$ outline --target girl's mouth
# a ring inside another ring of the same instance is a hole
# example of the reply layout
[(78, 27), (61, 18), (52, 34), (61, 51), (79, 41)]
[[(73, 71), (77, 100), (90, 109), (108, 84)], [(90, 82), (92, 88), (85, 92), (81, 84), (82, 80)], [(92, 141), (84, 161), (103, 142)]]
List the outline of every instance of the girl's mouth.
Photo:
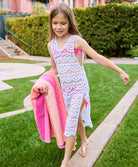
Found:
[(64, 31), (55, 31), (59, 34), (60, 34)]

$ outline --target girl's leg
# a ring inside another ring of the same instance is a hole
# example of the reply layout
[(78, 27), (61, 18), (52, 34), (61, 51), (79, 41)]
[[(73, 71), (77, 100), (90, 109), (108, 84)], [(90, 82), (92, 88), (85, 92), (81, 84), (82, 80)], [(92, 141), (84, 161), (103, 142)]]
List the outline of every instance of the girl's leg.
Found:
[(78, 132), (80, 136), (81, 140), (81, 148), (80, 155), (84, 157), (86, 153), (86, 147), (88, 143), (88, 140), (85, 133), (85, 126), (84, 128), (83, 123), (81, 115), (79, 116), (78, 125)]
[[(85, 156), (86, 152), (86, 147), (88, 143), (88, 140), (85, 133), (85, 126), (84, 128), (82, 118), (80, 113), (78, 123), (78, 129), (77, 129), (81, 139), (81, 149), (80, 154), (83, 156)], [(83, 99), (80, 111), (81, 114), (81, 111), (84, 105), (85, 99), (84, 97)]]
[[(71, 137), (66, 137), (66, 142), (65, 151), (64, 158), (62, 162), (61, 167), (69, 167), (69, 161), (71, 156), (72, 150), (75, 144), (76, 138), (76, 136), (69, 136)], [(78, 111), (78, 107), (79, 107), (78, 103), (76, 103), (72, 105), (72, 107), (71, 111), (76, 112), (77, 113), (76, 111)], [(70, 121), (71, 118), (73, 121), (75, 120), (74, 117), (75, 114), (73, 113), (72, 115), (72, 112), (70, 112), (68, 115)], [(80, 96), (76, 95), (78, 96), (74, 96), (73, 102), (75, 102), (77, 99), (79, 103), (79, 97), (81, 100), (81, 94)], [(83, 97), (82, 104), (80, 109), (81, 111), (84, 104), (84, 100), (85, 101)], [(68, 121), (67, 119), (66, 123), (66, 125)], [(79, 129), (81, 130), (80, 127)], [(84, 129), (84, 131), (83, 134), (85, 131)], [(80, 133), (82, 134), (81, 131)], [(79, 119), (80, 121), (80, 118)], [(82, 138), (83, 140), (83, 137)]]
[(66, 137), (66, 141), (65, 152), (64, 159), (63, 159), (61, 167), (69, 167), (69, 163), (68, 165), (71, 156), (72, 150), (75, 144), (76, 138), (76, 136), (69, 136), (71, 137)]

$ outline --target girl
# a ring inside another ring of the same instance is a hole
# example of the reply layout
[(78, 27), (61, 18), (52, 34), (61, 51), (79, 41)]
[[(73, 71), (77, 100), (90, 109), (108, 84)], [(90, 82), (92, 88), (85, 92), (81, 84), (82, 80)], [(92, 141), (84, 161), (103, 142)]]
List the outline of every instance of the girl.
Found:
[[(50, 70), (56, 74), (58, 73), (60, 79), (62, 91), (66, 108), (68, 115), (64, 134), (66, 137), (65, 155), (61, 165), (61, 167), (69, 167), (69, 161), (73, 148), (75, 144), (77, 129), (81, 139), (81, 148), (80, 155), (85, 157), (86, 151), (86, 145), (88, 144), (88, 140), (85, 134), (85, 130), (84, 126), (88, 126), (92, 127), (90, 116), (90, 112), (88, 112), (89, 98), (88, 94), (89, 90), (87, 79), (83, 67), (84, 53), (88, 55), (98, 63), (119, 73), (121, 77), (125, 84), (129, 83), (129, 76), (121, 69), (111, 62), (111, 61), (94, 51), (82, 37), (76, 26), (74, 14), (73, 13), (69, 6), (64, 3), (60, 3), (53, 7), (50, 13), (49, 22), (50, 35), (50, 39), (48, 44), (48, 48), (51, 58), (51, 68)], [(48, 94), (47, 88), (43, 88), (40, 93), (44, 93)], [(82, 116), (84, 116), (84, 124), (83, 126)], [(82, 109), (85, 108), (85, 110)]]

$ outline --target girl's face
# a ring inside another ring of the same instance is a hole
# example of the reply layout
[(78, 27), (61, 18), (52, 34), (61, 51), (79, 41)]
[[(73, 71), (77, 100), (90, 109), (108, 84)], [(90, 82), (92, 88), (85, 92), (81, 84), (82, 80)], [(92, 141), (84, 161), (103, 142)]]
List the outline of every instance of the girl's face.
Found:
[(68, 18), (63, 15), (65, 14), (60, 13), (56, 15), (52, 20), (52, 28), (54, 32), (57, 37), (64, 37), (69, 34), (69, 30), (68, 32), (69, 28), (69, 22)]

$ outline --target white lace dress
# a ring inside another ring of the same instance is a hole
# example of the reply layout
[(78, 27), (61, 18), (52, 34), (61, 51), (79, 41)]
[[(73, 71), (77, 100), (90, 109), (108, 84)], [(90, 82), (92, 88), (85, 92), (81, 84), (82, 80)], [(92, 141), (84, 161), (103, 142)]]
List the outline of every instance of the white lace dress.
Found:
[[(84, 96), (88, 103), (88, 105), (83, 107), (81, 114), (84, 121), (84, 126), (87, 126), (92, 127), (92, 124), (90, 116), (90, 107), (89, 92), (89, 88), (88, 83), (84, 69), (84, 67), (80, 65), (80, 64), (74, 52), (74, 42), (76, 35), (72, 35), (61, 49), (58, 48), (58, 46), (56, 38), (51, 41), (51, 52), (53, 57), (56, 64), (58, 74), (60, 79), (62, 92), (63, 94), (65, 104), (68, 114), (64, 135), (67, 137), (71, 136), (75, 136), (77, 131), (78, 120), (80, 112), (80, 108), (82, 103), (83, 97)], [(82, 54), (83, 52), (82, 58), (83, 59), (84, 55), (83, 51)]]

